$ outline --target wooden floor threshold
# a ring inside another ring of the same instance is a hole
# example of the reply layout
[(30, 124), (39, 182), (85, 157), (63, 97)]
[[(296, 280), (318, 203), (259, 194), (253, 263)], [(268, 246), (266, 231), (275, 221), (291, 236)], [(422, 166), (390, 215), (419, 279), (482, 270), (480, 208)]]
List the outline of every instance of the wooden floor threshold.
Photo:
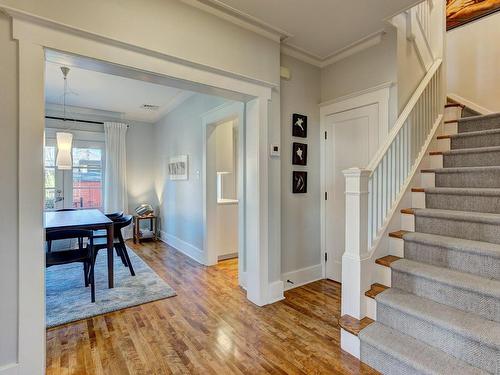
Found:
[(369, 325), (375, 321), (369, 317), (365, 317), (360, 320), (348, 315), (343, 315), (339, 320), (339, 326), (346, 331), (356, 336), (357, 336), (361, 330), (365, 328)]
[(392, 255), (389, 255), (376, 259), (375, 263), (390, 268), (392, 263), (398, 260), (402, 259), (403, 258), (396, 256)]
[(388, 289), (389, 287), (379, 283), (376, 283), (372, 284), (370, 289), (369, 290), (365, 292), (365, 296), (366, 296), (373, 299), (379, 294)]

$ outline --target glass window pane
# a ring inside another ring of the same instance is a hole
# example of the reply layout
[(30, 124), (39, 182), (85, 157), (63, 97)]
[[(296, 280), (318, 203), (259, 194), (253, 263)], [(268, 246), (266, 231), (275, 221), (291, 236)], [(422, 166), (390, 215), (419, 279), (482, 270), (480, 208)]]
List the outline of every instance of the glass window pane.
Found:
[(45, 146), (44, 153), (44, 165), (47, 166), (55, 166), (55, 163), (56, 151), (54, 146)]
[(93, 166), (97, 166), (101, 167), (101, 153), (102, 155), (101, 149), (89, 148), (73, 148), (73, 164), (76, 168), (77, 166), (84, 167), (89, 165)]
[(45, 209), (55, 209), (55, 189), (45, 189)]
[(102, 190), (99, 188), (73, 188), (73, 207), (80, 208), (101, 208), (101, 200)]
[(45, 183), (45, 188), (55, 188), (55, 168), (51, 167), (47, 168), (47, 166), (44, 171), (45, 175), (45, 179), (44, 177)]

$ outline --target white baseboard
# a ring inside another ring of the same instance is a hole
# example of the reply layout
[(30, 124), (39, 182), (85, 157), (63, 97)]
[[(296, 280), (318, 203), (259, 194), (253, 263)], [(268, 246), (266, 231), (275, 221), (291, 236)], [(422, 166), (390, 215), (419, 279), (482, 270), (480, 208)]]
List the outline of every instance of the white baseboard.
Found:
[(0, 375), (18, 375), (19, 373), (19, 365), (18, 363), (15, 363), (11, 364), (0, 367)]
[(477, 112), (483, 115), (490, 114), (494, 113), (494, 112), (471, 101), (456, 94), (452, 93), (446, 95), (451, 99), (461, 104), (462, 104), (476, 112)]
[(190, 244), (183, 240), (173, 235), (167, 233), (163, 231), (160, 231), (160, 236), (161, 240), (170, 246), (174, 247), (174, 248), (201, 264), (205, 264), (205, 259), (203, 250), (202, 250), (191, 244)]
[(271, 304), (279, 301), (285, 299), (284, 294), (284, 288), (283, 281), (279, 280), (269, 284), (268, 291), (269, 300), (268, 303)]
[[(288, 290), (310, 283), (318, 280), (323, 279), (322, 268), (321, 263), (316, 265), (312, 266), (284, 273), (283, 273), (281, 278), (284, 284), (284, 290)], [(289, 280), (293, 282), (293, 284), (286, 281)]]

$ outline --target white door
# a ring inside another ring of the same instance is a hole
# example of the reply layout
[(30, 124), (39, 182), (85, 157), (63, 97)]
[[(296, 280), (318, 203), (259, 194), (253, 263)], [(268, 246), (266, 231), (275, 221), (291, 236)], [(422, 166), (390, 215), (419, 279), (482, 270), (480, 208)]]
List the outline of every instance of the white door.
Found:
[(341, 282), (342, 255), (344, 251), (345, 241), (345, 180), (342, 171), (354, 167), (366, 167), (379, 147), (378, 104), (373, 104), (362, 107), (330, 115), (327, 119), (326, 129), (324, 170), (325, 176), (325, 239), (326, 263), (325, 270), (326, 278)]

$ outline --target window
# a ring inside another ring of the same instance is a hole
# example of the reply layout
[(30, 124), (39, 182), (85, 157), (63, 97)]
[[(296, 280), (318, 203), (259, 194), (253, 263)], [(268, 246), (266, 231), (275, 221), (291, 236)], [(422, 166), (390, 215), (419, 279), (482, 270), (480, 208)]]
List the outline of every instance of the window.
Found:
[(74, 147), (72, 151), (73, 155), (73, 167), (72, 184), (73, 188), (72, 199), (72, 207), (79, 208), (102, 208), (103, 203), (102, 198), (103, 187), (102, 158), (102, 150), (97, 148), (82, 148)]
[(104, 143), (100, 142), (88, 142), (76, 140), (73, 143), (72, 155), (73, 161), (73, 166), (72, 170), (64, 171), (58, 170), (55, 164), (57, 151), (54, 139), (47, 139), (47, 144), (45, 148), (44, 163), (45, 184), (44, 187), (44, 206), (46, 210), (50, 210), (66, 208), (92, 208), (103, 209), (104, 155)]

